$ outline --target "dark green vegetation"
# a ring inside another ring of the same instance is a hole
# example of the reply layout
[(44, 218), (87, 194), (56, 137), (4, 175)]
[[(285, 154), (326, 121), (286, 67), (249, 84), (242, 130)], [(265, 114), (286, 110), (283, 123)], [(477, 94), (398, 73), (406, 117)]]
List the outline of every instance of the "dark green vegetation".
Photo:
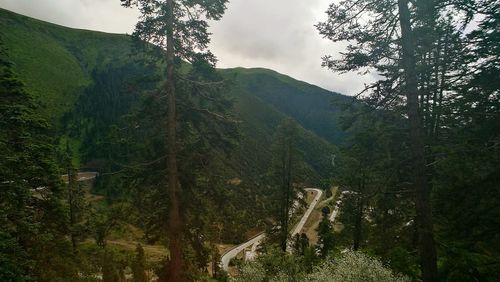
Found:
[[(337, 179), (347, 189), (354, 191), (346, 202), (344, 220), (354, 249), (366, 249), (386, 258), (396, 269), (426, 281), (498, 281), (499, 245), (498, 221), (500, 194), (499, 186), (500, 164), (500, 98), (499, 85), (500, 69), (498, 1), (406, 1), (345, 0), (331, 5), (327, 11), (328, 20), (317, 25), (319, 32), (334, 42), (348, 42), (349, 47), (340, 59), (324, 57), (324, 65), (335, 71), (353, 71), (376, 70), (382, 78), (368, 86), (357, 107), (348, 114), (344, 123), (351, 133), (339, 161), (342, 170)], [(478, 19), (478, 26), (468, 32), (467, 28), (473, 19)], [(420, 267), (418, 272), (416, 265), (413, 261), (418, 261)]]
[[(6, 55), (36, 103), (41, 105), (36, 113), (49, 121), (53, 141), (49, 143), (59, 150), (61, 171), (72, 171), (73, 167), (101, 172), (95, 184), (94, 192), (104, 196), (84, 195), (91, 200), (88, 206), (79, 206), (75, 214), (85, 214), (71, 220), (70, 213), (76, 206), (63, 204), (69, 216), (61, 218), (67, 226), (63, 234), (80, 234), (72, 237), (77, 246), (76, 254), (68, 253), (68, 260), (81, 267), (82, 276), (91, 276), (100, 265), (104, 276), (119, 279), (127, 265), (137, 267), (130, 257), (136, 242), (160, 245), (169, 242), (164, 229), (168, 197), (156, 187), (165, 185), (165, 127), (162, 121), (166, 109), (156, 102), (165, 98), (157, 90), (161, 83), (161, 67), (137, 54), (130, 37), (61, 27), (0, 10), (1, 37), (5, 44)], [(201, 90), (188, 82), (179, 81), (179, 134), (182, 144), (179, 148), (179, 175), (184, 190), (181, 201), (186, 202), (183, 221), (191, 227), (185, 236), (190, 246), (186, 248), (184, 256), (189, 259), (188, 272), (193, 275), (205, 269), (208, 261), (217, 257), (215, 243), (238, 243), (245, 239), (248, 231), (265, 228), (274, 205), (272, 197), (268, 197), (275, 187), (269, 183), (275, 128), (287, 117), (296, 129), (296, 144), (305, 156), (294, 175), (296, 183), (312, 185), (329, 174), (331, 153), (336, 149), (329, 141), (343, 138), (337, 133), (335, 121), (336, 108), (329, 104), (344, 97), (271, 71), (260, 69), (237, 69), (209, 72), (202, 63), (180, 66), (187, 79), (209, 82), (223, 81), (222, 85), (212, 90)], [(65, 273), (59, 273), (49, 279), (32, 272), (40, 280), (55, 280), (67, 277)], [(200, 94), (218, 99), (212, 103), (195, 98)], [(277, 102), (284, 97), (289, 97), (289, 106)], [(217, 115), (222, 113), (229, 122), (219, 121)], [(324, 127), (316, 127), (322, 119), (328, 121)], [(72, 242), (61, 239), (69, 248)], [(125, 243), (133, 247), (122, 248)], [(207, 237), (199, 238), (201, 232)], [(67, 270), (73, 273), (77, 268)]]
[[(167, 277), (167, 253), (183, 252), (182, 274), (186, 280), (208, 280), (208, 268), (219, 281), (229, 279), (218, 267), (221, 244), (238, 243), (264, 229), (269, 231), (256, 263), (238, 264), (241, 281), (404, 281), (408, 279), (431, 281), (496, 281), (500, 275), (499, 219), (500, 129), (498, 2), (483, 0), (472, 1), (344, 0), (330, 6), (327, 21), (316, 25), (322, 35), (335, 42), (348, 41), (350, 45), (340, 59), (324, 58), (324, 65), (335, 71), (376, 71), (381, 76), (353, 103), (347, 98), (264, 69), (213, 70), (211, 54), (193, 52), (192, 45), (178, 46), (183, 52), (165, 57), (157, 49), (125, 36), (67, 29), (1, 10), (0, 122), (1, 180), (0, 280), (36, 280), (43, 281), (92, 280), (123, 281), (128, 277), (138, 281)], [(322, 216), (317, 215), (317, 245), (311, 245), (305, 233), (289, 240), (293, 253), (285, 252), (289, 209), (298, 187), (316, 185), (328, 191), (333, 182), (343, 193), (338, 224), (331, 225), (329, 217), (339, 196), (322, 203)], [(74, 168), (85, 168), (101, 172), (92, 190), (74, 182)], [(202, 33), (190, 34), (206, 45), (209, 39), (202, 21), (195, 23)], [(172, 213), (179, 211), (182, 231), (172, 232)], [(175, 84), (177, 118), (171, 121), (173, 80)], [(216, 19), (222, 14), (226, 0), (218, 0), (213, 12)], [(59, 175), (68, 171), (70, 183), (64, 190)], [(210, 1), (175, 1), (196, 7)], [(183, 28), (183, 12), (178, 10), (176, 28)], [(351, 104), (341, 114), (332, 103)], [(172, 186), (172, 151), (177, 165)], [(153, 1), (121, 1), (147, 5)], [(335, 165), (332, 169), (331, 155), (336, 154)], [(151, 52), (133, 48), (132, 43)], [(473, 19), (472, 32), (467, 31)]]
[(25, 281), (37, 278), (41, 280), (49, 281), (59, 273), (71, 278), (71, 264), (66, 264), (64, 259), (68, 254), (70, 250), (64, 237), (67, 231), (64, 209), (61, 203), (62, 195), (62, 182), (60, 177), (48, 123), (39, 114), (39, 109), (32, 96), (24, 90), (24, 86), (16, 76), (12, 69), (12, 64), (6, 57), (3, 46), (0, 41), (0, 97), (2, 102), (0, 106), (0, 150), (2, 154), (0, 161), (0, 205), (2, 212), (0, 219), (0, 281)]

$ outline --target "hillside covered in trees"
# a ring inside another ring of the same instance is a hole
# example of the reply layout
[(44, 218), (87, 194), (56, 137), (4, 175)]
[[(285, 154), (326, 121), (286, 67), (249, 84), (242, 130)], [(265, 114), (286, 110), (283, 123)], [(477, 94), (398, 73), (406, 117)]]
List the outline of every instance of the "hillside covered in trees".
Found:
[(323, 67), (339, 73), (378, 74), (355, 98), (338, 94), (265, 68), (216, 68), (217, 57), (209, 51), (208, 22), (222, 19), (229, 1), (154, 0), (118, 1), (126, 8), (136, 8), (141, 15), (131, 36), (68, 28), (0, 9), (0, 279), (5, 281), (497, 281), (499, 274), (500, 178), (500, 53), (498, 1), (485, 0), (463, 1), (352, 0), (334, 1), (326, 11), (326, 18), (310, 28), (332, 42), (347, 45), (343, 52), (323, 56)]

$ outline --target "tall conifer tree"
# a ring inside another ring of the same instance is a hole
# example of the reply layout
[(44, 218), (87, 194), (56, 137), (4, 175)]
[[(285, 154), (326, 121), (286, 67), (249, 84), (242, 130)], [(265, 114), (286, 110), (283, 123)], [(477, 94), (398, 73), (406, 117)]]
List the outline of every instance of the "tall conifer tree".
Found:
[(24, 88), (24, 84), (19, 80), (13, 70), (13, 65), (8, 59), (4, 49), (0, 42), (0, 199), (0, 257), (0, 281), (56, 281), (73, 277), (76, 273), (67, 259), (71, 249), (66, 238), (68, 234), (67, 218), (62, 203), (62, 183), (55, 156), (55, 149), (47, 121), (41, 116), (37, 102)]
[(206, 49), (210, 41), (207, 20), (220, 20), (225, 10), (227, 0), (206, 1), (200, 0), (191, 1), (187, 0), (120, 0), (125, 7), (138, 6), (141, 13), (141, 20), (137, 23), (134, 35), (141, 40), (160, 48), (165, 53), (166, 75), (165, 93), (168, 95), (167, 110), (168, 181), (169, 209), (168, 227), (170, 243), (170, 260), (168, 270), (168, 281), (182, 281), (181, 270), (183, 265), (182, 252), (182, 225), (180, 211), (180, 188), (178, 176), (177, 151), (176, 81), (178, 73), (175, 68), (184, 61), (192, 63), (201, 59), (215, 65), (215, 57), (209, 52), (200, 52)]

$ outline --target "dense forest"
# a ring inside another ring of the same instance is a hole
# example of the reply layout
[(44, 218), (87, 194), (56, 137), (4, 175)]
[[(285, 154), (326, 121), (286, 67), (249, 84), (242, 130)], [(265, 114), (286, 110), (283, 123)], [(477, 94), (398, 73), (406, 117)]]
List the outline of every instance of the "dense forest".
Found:
[(322, 66), (336, 73), (378, 74), (357, 96), (344, 96), (266, 69), (251, 68), (216, 69), (217, 57), (208, 50), (210, 40), (209, 23), (222, 19), (229, 1), (155, 0), (119, 0), (124, 9), (137, 9), (141, 15), (131, 36), (65, 28), (0, 9), (0, 281), (420, 281), (498, 281), (500, 274), (500, 72), (499, 1), (492, 0), (411, 1), (407, 0), (332, 0), (324, 20), (310, 28), (332, 42), (348, 46), (339, 54), (324, 54)]

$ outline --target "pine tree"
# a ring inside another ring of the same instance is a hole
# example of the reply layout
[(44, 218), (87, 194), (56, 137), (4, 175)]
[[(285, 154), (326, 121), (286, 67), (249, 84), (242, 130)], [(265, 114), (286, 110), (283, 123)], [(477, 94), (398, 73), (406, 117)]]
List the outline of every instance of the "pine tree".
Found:
[(132, 0), (120, 0), (124, 6), (137, 5), (141, 11), (142, 17), (136, 27), (135, 36), (147, 43), (151, 43), (165, 51), (166, 75), (165, 93), (168, 97), (167, 133), (168, 155), (168, 176), (169, 206), (169, 222), (170, 258), (168, 276), (168, 281), (182, 281), (181, 271), (183, 266), (182, 251), (182, 221), (180, 213), (178, 168), (177, 167), (177, 149), (176, 82), (177, 78), (176, 67), (180, 60), (186, 60), (190, 62), (200, 58), (215, 64), (215, 57), (210, 53), (199, 54), (197, 50), (206, 48), (209, 42), (208, 23), (202, 18), (219, 20), (224, 12), (227, 0), (221, 0), (210, 2), (205, 1), (171, 0), (162, 1)]
[(300, 154), (297, 148), (297, 144), (298, 134), (296, 126), (291, 119), (284, 119), (278, 126), (276, 130), (276, 134), (273, 146), (273, 158), (274, 156), (272, 171), (274, 183), (277, 188), (277, 200), (279, 204), (278, 218), (280, 226), (279, 243), (282, 251), (286, 252), (289, 233), (289, 222), (292, 205), (296, 196), (297, 192), (294, 186), (294, 182), (296, 171), (301, 159)]
[[(416, 66), (416, 48), (414, 44), (414, 37), (413, 30), (411, 26), (411, 15), (408, 6), (410, 1), (404, 0), (398, 0), (399, 19), (401, 31), (402, 59), (402, 64), (404, 72), (404, 90), (407, 100), (407, 113), (409, 121), (409, 127), (413, 165), (416, 196), (416, 203), (417, 221), (419, 237), (419, 249), (421, 257), (422, 271), (422, 275), (423, 281), (437, 281), (437, 258), (434, 237), (431, 202), (431, 185), (428, 180), (424, 147), (424, 135), (422, 123), (422, 119), (419, 106), (419, 94), (417, 73)], [(426, 7), (426, 11), (431, 10)]]
[(0, 129), (0, 151), (2, 155), (0, 159), (0, 206), (3, 213), (0, 217), (1, 253), (0, 280), (11, 281), (35, 280), (48, 281), (74, 277), (76, 273), (69, 259), (70, 248), (66, 238), (68, 234), (67, 219), (62, 203), (62, 183), (55, 157), (55, 150), (48, 124), (39, 114), (40, 108), (34, 98), (24, 90), (24, 85), (16, 76), (1, 44), (0, 45)]
[(318, 235), (318, 249), (320, 254), (323, 258), (327, 256), (330, 251), (332, 251), (335, 246), (335, 240), (333, 232), (333, 227), (330, 221), (328, 216), (330, 212), (322, 212), (322, 216), (321, 220), (317, 229)]
[[(370, 103), (382, 108), (394, 108), (399, 110), (407, 116), (410, 150), (412, 157), (413, 185), (416, 192), (416, 208), (419, 239), (419, 247), (424, 281), (435, 281), (437, 277), (437, 261), (434, 239), (430, 197), (431, 197), (431, 186), (427, 176), (428, 172), (425, 148), (426, 138), (422, 122), (422, 97), (429, 97), (428, 93), (420, 95), (424, 88), (419, 88), (419, 78), (423, 77), (416, 67), (422, 62), (417, 56), (417, 49), (427, 47), (426, 43), (434, 40), (426, 35), (433, 33), (437, 15), (434, 1), (421, 1), (409, 7), (409, 1), (404, 0), (392, 1), (355, 1), (347, 0), (336, 4), (332, 4), (327, 12), (329, 19), (325, 22), (317, 25), (320, 33), (334, 41), (349, 41), (354, 43), (349, 45), (346, 52), (341, 59), (335, 60), (328, 56), (324, 58), (324, 65), (334, 70), (348, 71), (373, 68), (386, 78), (369, 85), (366, 90), (373, 90), (369, 97)], [(418, 29), (428, 32), (419, 34), (414, 30)], [(369, 21), (359, 20), (364, 17), (368, 17)]]
[(136, 282), (147, 282), (148, 280), (146, 274), (146, 262), (145, 257), (144, 250), (141, 245), (142, 244), (138, 244), (136, 248), (136, 255), (132, 263), (133, 281)]
[[(372, 1), (347, 1), (330, 5), (328, 12), (329, 20), (317, 25), (321, 34), (334, 41), (349, 41), (350, 45), (340, 59), (324, 58), (324, 65), (335, 71), (346, 71), (359, 70), (364, 73), (374, 70), (383, 78), (367, 86), (363, 93), (365, 102), (377, 110), (389, 110), (406, 119), (409, 138), (400, 140), (411, 145), (405, 149), (411, 157), (412, 174), (400, 173), (399, 183), (412, 183), (416, 196), (414, 201), (417, 215), (416, 219), (422, 275), (424, 281), (437, 281), (436, 254), (433, 231), (435, 225), (432, 214), (431, 197), (433, 192), (445, 201), (445, 194), (453, 191), (456, 181), (442, 176), (450, 174), (450, 167), (457, 155), (467, 155), (467, 151), (475, 151), (477, 156), (487, 152), (489, 156), (485, 162), (494, 170), (496, 153), (495, 146), (488, 147), (484, 144), (494, 144), (497, 136), (494, 124), (497, 107), (498, 86), (492, 78), (498, 71), (498, 65), (493, 61), (498, 61), (498, 34), (495, 14), (498, 4), (490, 1), (408, 1), (404, 0)], [(478, 135), (476, 124), (478, 120), (494, 134)], [(439, 232), (443, 231), (443, 218), (449, 218), (440, 205), (435, 208), (440, 212)], [(474, 18), (481, 19), (477, 28), (469, 33), (465, 28)], [(489, 182), (489, 171), (472, 176), (477, 180)], [(445, 256), (454, 252), (441, 245)], [(473, 148), (465, 149), (462, 145), (476, 142)], [(458, 206), (445, 210), (452, 214), (458, 211)], [(455, 170), (461, 176), (465, 168)]]
[(499, 60), (500, 56), (499, 50), (500, 42), (499, 31), (498, 4), (494, 1), (454, 1), (453, 5), (464, 17), (458, 17), (462, 26), (466, 26), (473, 18), (477, 20), (476, 27), (464, 37), (461, 33), (463, 53), (455, 56), (460, 58), (463, 71), (454, 76), (453, 99), (449, 99), (442, 112), (442, 137), (434, 147), (435, 157), (435, 195), (437, 223), (440, 237), (446, 247), (442, 248), (443, 257), (440, 272), (451, 280), (494, 280), (499, 276), (498, 265), (499, 257), (497, 252), (490, 251), (498, 248), (498, 235), (500, 195), (497, 187), (500, 164), (500, 152), (499, 147), (500, 133), (499, 82), (497, 78), (500, 74)]

